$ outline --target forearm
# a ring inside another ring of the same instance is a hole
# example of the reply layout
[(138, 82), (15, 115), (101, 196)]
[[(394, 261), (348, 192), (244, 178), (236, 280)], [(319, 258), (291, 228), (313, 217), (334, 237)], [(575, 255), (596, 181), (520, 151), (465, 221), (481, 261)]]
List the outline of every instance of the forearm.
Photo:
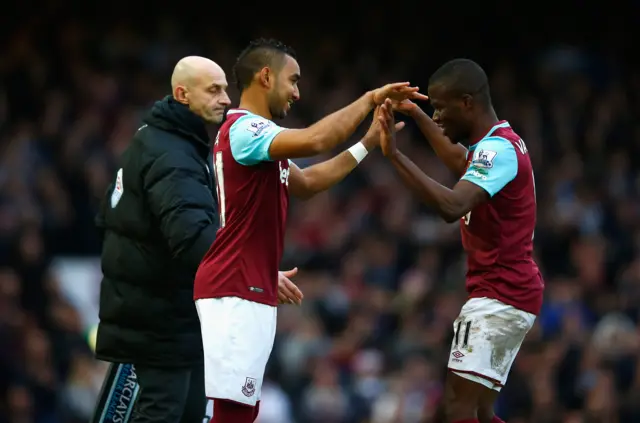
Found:
[(317, 143), (321, 152), (329, 151), (348, 139), (355, 131), (361, 123), (375, 106), (373, 96), (373, 92), (368, 92), (351, 104), (325, 117), (308, 128), (311, 132), (311, 136)]
[(467, 149), (460, 144), (454, 143), (447, 137), (443, 133), (442, 129), (421, 109), (416, 107), (410, 115), (415, 121), (421, 132), (430, 144), (439, 158), (452, 171), (461, 175), (464, 171), (466, 161)]
[[(320, 192), (327, 190), (343, 180), (344, 178), (356, 168), (359, 163), (354, 154), (349, 149), (326, 161), (311, 166), (302, 170), (303, 180), (302, 188), (298, 190), (297, 196), (307, 199)], [(365, 138), (359, 144), (365, 147), (367, 152), (371, 151), (375, 148), (376, 144), (375, 140)], [(357, 145), (351, 148), (358, 148)]]
[(446, 221), (450, 223), (462, 217), (461, 211), (463, 208), (456, 201), (452, 190), (440, 184), (429, 177), (421, 170), (409, 159), (405, 155), (398, 151), (390, 160), (405, 184), (415, 192), (424, 203), (435, 208), (439, 215)]
[(343, 151), (343, 152), (328, 160), (314, 165), (304, 169), (303, 171), (306, 182), (306, 190), (304, 197), (308, 198), (320, 192), (327, 190), (341, 181), (350, 173), (355, 169), (358, 163), (349, 151)]

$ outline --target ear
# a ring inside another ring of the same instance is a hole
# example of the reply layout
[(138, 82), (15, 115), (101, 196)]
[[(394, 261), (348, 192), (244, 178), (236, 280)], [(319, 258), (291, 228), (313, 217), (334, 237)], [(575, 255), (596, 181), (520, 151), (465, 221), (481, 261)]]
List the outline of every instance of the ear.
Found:
[(274, 76), (269, 67), (266, 67), (262, 68), (258, 76), (260, 82), (262, 86), (266, 88), (270, 88), (273, 81)]
[(462, 97), (462, 101), (465, 108), (469, 108), (472, 106), (473, 102), (473, 98), (471, 95), (467, 94), (463, 94)]
[(183, 104), (188, 104), (189, 100), (189, 91), (184, 86), (180, 85), (178, 85), (175, 90), (173, 94), (174, 94), (174, 98), (179, 102)]

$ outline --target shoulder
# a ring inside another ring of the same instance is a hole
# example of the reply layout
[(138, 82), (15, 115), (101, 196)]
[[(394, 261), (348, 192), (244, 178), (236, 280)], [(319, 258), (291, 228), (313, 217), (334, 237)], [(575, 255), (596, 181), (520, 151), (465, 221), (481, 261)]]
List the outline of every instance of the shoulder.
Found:
[(198, 151), (193, 143), (178, 134), (150, 125), (143, 124), (134, 135), (131, 146), (136, 148), (143, 162), (153, 162), (158, 161), (162, 163), (168, 162), (172, 164), (182, 164), (182, 167), (195, 165), (199, 164)]
[(143, 154), (153, 157), (158, 157), (168, 152), (177, 153), (183, 152), (192, 149), (191, 144), (178, 134), (174, 133), (152, 125), (143, 124), (138, 129), (134, 135), (132, 143), (137, 145), (141, 150)]
[(272, 121), (263, 117), (249, 113), (236, 118), (229, 126), (229, 138), (246, 140), (248, 139), (257, 138), (271, 130), (278, 128), (278, 126)]
[(482, 139), (476, 146), (473, 152), (471, 163), (473, 166), (483, 168), (492, 168), (497, 163), (506, 163), (517, 160), (514, 147), (511, 141), (506, 138), (499, 136), (490, 136)]
[(206, 163), (201, 161), (189, 152), (181, 149), (174, 149), (170, 150), (163, 150), (145, 151), (142, 160), (142, 172), (145, 177), (153, 179), (164, 177), (181, 177), (192, 178), (196, 180), (204, 180)]
[(265, 161), (270, 161), (269, 149), (272, 142), (278, 134), (284, 130), (269, 119), (249, 113), (237, 118), (230, 124), (229, 133), (229, 143), (234, 159), (240, 164), (249, 166)]
[(143, 122), (135, 132), (134, 137), (143, 141), (149, 147), (154, 148), (152, 147), (162, 148), (168, 141), (177, 138), (181, 138), (176, 134), (157, 126)]

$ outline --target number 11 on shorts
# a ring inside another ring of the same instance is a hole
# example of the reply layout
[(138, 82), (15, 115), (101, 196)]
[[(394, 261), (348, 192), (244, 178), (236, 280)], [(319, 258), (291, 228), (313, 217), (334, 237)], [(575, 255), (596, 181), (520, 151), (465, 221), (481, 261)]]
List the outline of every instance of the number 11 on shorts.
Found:
[(468, 344), (471, 326), (472, 321), (463, 322), (463, 320), (459, 320), (454, 332), (454, 338), (453, 342), (452, 349), (456, 349), (460, 348), (465, 349), (469, 349), (469, 344)]

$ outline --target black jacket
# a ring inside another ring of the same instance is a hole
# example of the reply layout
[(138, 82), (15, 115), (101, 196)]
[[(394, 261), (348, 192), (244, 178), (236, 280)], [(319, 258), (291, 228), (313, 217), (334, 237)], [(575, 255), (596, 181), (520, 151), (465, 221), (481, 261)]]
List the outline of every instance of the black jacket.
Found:
[(172, 98), (168, 97), (153, 106), (122, 156), (119, 174), (108, 189), (95, 223), (103, 232), (102, 270), (104, 275), (101, 286), (96, 356), (101, 360), (163, 366), (190, 366), (203, 358), (199, 322), (193, 300), (193, 282), (199, 263), (214, 240), (218, 225), (215, 188), (212, 172), (209, 138), (204, 121)]

